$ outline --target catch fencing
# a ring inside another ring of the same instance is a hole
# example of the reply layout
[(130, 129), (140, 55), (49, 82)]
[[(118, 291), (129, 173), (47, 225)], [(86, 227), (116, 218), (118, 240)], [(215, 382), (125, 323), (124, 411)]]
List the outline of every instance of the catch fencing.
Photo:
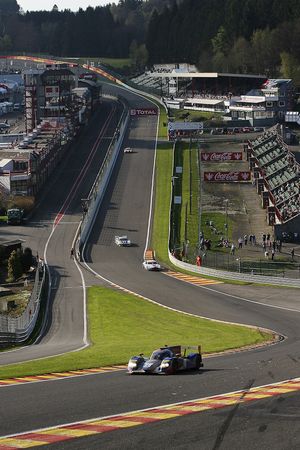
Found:
[(0, 345), (19, 343), (26, 341), (34, 329), (36, 324), (40, 309), (42, 292), (46, 281), (46, 269), (44, 264), (40, 262), (36, 270), (34, 285), (30, 297), (29, 301), (23, 313), (18, 318), (10, 317), (9, 313), (0, 314)]

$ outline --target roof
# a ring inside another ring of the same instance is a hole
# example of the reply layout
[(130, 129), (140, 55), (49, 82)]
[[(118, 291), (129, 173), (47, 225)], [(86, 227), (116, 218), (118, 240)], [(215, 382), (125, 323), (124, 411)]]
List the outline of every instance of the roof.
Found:
[(248, 103), (252, 104), (257, 103), (264, 103), (265, 101), (265, 97), (259, 96), (250, 96), (252, 97), (245, 96), (241, 96), (239, 100), (238, 98), (236, 101), (238, 103), (242, 102), (243, 103)]
[(258, 75), (252, 74), (254, 75), (244, 74), (223, 73), (213, 72), (195, 72), (197, 73), (191, 72), (151, 72), (150, 76), (154, 78), (216, 78), (220, 77), (229, 78), (240, 78), (257, 79), (266, 80), (267, 77), (263, 75)]
[(16, 239), (15, 240), (5, 241), (1, 241), (0, 239), (0, 246), (5, 247), (9, 247), (15, 245), (21, 245), (24, 241), (25, 240)]
[(3, 159), (1, 160), (0, 161), (0, 167), (3, 167), (8, 164), (13, 160), (11, 159)]
[(210, 105), (214, 105), (225, 102), (224, 101), (224, 99), (217, 99), (199, 98), (188, 98), (187, 97), (186, 102), (194, 103), (195, 104)]

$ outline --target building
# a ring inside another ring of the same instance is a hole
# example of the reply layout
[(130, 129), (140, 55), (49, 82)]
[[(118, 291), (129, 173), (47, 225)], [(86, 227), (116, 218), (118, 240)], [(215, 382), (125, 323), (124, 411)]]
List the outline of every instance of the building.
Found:
[(245, 145), (245, 149), (256, 188), (257, 192), (261, 197), (263, 207), (267, 212), (268, 223), (273, 226), (276, 236), (280, 237), (283, 232), (300, 233), (299, 229), (300, 221), (300, 166), (295, 157), (283, 140), (280, 134), (277, 125), (264, 133), (255, 139), (250, 141)]
[(5, 135), (0, 145), (0, 189), (3, 196), (13, 196), (17, 204), (23, 199), (27, 198), (29, 204), (33, 204), (38, 193), (68, 149), (71, 142), (81, 128), (88, 120), (93, 110), (98, 105), (100, 89), (96, 82), (88, 80), (80, 83), (78, 88), (78, 75), (64, 64), (54, 65), (25, 71), (24, 75), (25, 117), (26, 135)]
[(247, 94), (239, 97), (232, 97), (230, 102), (229, 109), (230, 117), (234, 120), (247, 120), (253, 126), (271, 126), (275, 124), (284, 122), (285, 118), (286, 112), (293, 110), (295, 92), (293, 84), (291, 79), (269, 79), (264, 83), (260, 89), (252, 90)]

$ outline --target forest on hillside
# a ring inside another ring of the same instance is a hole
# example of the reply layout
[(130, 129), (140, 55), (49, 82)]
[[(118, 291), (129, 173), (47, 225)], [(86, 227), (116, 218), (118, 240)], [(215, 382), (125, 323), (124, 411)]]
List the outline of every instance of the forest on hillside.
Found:
[(23, 12), (20, 8), (16, 0), (0, 0), (0, 50), (1, 54), (16, 53), (41, 53), (55, 56), (131, 58), (133, 69), (140, 70), (155, 63), (180, 62), (194, 63), (203, 71), (218, 71), (248, 73), (262, 73), (272, 76), (292, 77), (300, 83), (300, 0), (124, 0), (95, 8), (79, 9), (76, 13), (69, 10), (59, 11), (55, 4), (52, 11)]

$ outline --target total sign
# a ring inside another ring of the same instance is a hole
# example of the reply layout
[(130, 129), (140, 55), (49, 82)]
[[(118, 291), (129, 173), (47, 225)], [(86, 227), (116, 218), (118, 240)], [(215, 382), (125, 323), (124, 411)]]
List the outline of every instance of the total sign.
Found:
[(158, 115), (158, 109), (156, 108), (138, 108), (140, 109), (135, 108), (130, 110), (130, 115), (133, 116), (137, 116), (141, 117), (148, 116), (154, 116)]

